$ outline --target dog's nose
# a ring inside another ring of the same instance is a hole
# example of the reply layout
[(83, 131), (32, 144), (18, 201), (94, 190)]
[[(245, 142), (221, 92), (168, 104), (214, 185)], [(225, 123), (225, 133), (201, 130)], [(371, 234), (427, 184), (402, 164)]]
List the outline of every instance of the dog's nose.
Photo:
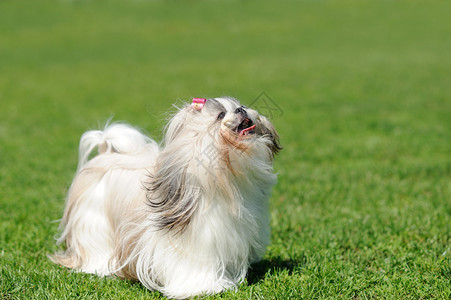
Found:
[(243, 116), (247, 115), (247, 113), (244, 109), (243, 107), (238, 107), (237, 109), (236, 107), (235, 113), (239, 113), (243, 115)]

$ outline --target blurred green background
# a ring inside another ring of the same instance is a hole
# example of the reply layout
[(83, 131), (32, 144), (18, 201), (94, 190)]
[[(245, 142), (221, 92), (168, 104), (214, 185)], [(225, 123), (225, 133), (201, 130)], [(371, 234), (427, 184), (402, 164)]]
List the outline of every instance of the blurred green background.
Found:
[(279, 132), (284, 149), (277, 158), (275, 167), (280, 179), (271, 198), (272, 241), (264, 260), (250, 270), (248, 280), (237, 289), (210, 298), (262, 299), (313, 298), (414, 298), (450, 299), (451, 132), (451, 30), (449, 1), (375, 1), (353, 0), (319, 1), (153, 1), (149, 0), (61, 1), (2, 0), (0, 8), (0, 298), (159, 298), (160, 294), (146, 291), (141, 285), (113, 278), (105, 279), (74, 273), (50, 263), (45, 255), (58, 249), (54, 240), (64, 204), (64, 198), (76, 167), (78, 140), (83, 131), (100, 127), (111, 117), (139, 126), (158, 140), (171, 104), (190, 101), (192, 97), (233, 96), (268, 113)]

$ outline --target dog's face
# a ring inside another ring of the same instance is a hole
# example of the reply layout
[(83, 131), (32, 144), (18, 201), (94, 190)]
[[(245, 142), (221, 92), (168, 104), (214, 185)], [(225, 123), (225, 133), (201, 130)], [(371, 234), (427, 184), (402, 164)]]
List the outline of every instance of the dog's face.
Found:
[(197, 143), (200, 148), (205, 147), (209, 144), (213, 144), (223, 152), (225, 148), (229, 151), (238, 150), (244, 152), (253, 148), (264, 148), (268, 149), (272, 159), (281, 149), (278, 135), (274, 127), (267, 118), (259, 114), (257, 111), (242, 105), (236, 99), (230, 98), (215, 98), (213, 99), (208, 99), (202, 109), (196, 109), (191, 106), (186, 106), (179, 111), (174, 117), (169, 124), (166, 135), (166, 144), (170, 143), (176, 140), (188, 138)]

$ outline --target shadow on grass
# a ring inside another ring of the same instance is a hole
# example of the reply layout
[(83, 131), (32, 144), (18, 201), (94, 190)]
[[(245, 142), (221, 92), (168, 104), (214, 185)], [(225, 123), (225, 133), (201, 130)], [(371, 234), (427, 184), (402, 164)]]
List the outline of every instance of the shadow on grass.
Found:
[(277, 273), (286, 269), (291, 276), (293, 270), (301, 266), (303, 263), (299, 261), (282, 259), (283, 258), (275, 257), (277, 258), (266, 259), (256, 263), (252, 264), (248, 272), (247, 280), (250, 285), (255, 284), (261, 280), (265, 278), (265, 276), (269, 271), (272, 273)]

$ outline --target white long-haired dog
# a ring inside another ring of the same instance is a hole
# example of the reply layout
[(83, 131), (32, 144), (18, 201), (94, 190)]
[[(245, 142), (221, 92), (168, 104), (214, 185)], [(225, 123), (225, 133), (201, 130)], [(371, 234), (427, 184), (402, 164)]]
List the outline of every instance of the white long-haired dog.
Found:
[[(149, 289), (161, 291), (167, 297), (184, 298), (196, 295), (213, 294), (234, 287), (244, 279), (250, 264), (262, 258), (270, 239), (268, 201), (271, 189), (276, 180), (272, 164), (274, 156), (280, 149), (277, 134), (272, 124), (256, 111), (241, 105), (237, 100), (230, 98), (200, 99), (195, 98), (192, 105), (186, 105), (175, 114), (167, 125), (162, 146), (129, 125), (121, 124), (108, 125), (103, 131), (88, 131), (81, 137), (78, 169), (68, 194), (65, 210), (61, 223), (62, 233), (57, 242), (66, 244), (66, 251), (50, 256), (54, 262), (83, 272), (137, 279)], [(100, 154), (90, 160), (90, 154), (97, 147)]]

